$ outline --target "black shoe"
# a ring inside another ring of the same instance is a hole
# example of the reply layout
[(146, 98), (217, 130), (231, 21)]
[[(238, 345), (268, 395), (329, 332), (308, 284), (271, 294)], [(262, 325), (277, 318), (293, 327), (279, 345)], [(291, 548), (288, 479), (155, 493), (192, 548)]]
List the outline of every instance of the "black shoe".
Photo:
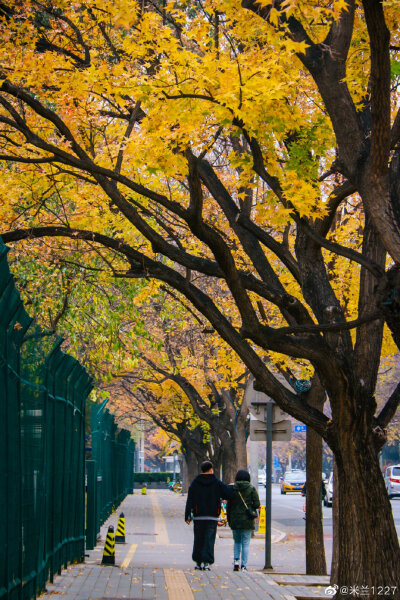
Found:
[(239, 571), (239, 560), (234, 560), (234, 564), (233, 571)]
[(195, 570), (203, 570), (203, 568), (201, 564), (200, 563), (196, 563), (195, 568), (194, 566)]
[(243, 573), (243, 571), (247, 571), (247, 567), (245, 566), (241, 566), (241, 569), (240, 569)]
[(210, 565), (208, 563), (204, 563), (203, 566), (203, 570), (208, 571), (212, 570), (211, 569)]

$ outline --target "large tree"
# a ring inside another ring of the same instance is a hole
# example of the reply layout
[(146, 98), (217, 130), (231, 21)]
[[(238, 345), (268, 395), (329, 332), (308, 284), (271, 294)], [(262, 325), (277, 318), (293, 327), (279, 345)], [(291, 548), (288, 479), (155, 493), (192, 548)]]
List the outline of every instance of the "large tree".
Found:
[(212, 460), (216, 468), (221, 466), (221, 447), (218, 442), (218, 438), (211, 440), (205, 424), (197, 420), (189, 403), (178, 393), (166, 402), (162, 394), (157, 394), (154, 390), (144, 387), (137, 387), (133, 388), (120, 379), (117, 385), (113, 384), (110, 390), (112, 394), (111, 404), (114, 408), (116, 416), (124, 422), (130, 423), (135, 422), (135, 413), (147, 418), (160, 428), (168, 435), (170, 440), (177, 440), (180, 444), (185, 464), (185, 492), (188, 488), (188, 485), (200, 471), (199, 466), (203, 460)]
[(244, 384), (246, 373), (243, 365), (229, 347), (219, 337), (212, 333), (204, 333), (199, 323), (174, 300), (160, 290), (158, 297), (141, 302), (140, 317), (147, 335), (140, 338), (136, 335), (131, 336), (137, 359), (135, 367), (115, 373), (115, 377), (120, 378), (127, 392), (135, 395), (138, 388), (142, 396), (145, 388), (162, 398), (164, 406), (168, 407), (170, 401), (175, 406), (177, 392), (185, 397), (197, 419), (206, 424), (215, 445), (220, 449), (220, 458), (215, 466), (218, 471), (221, 465), (224, 482), (232, 482), (238, 469), (247, 467), (247, 457), (246, 444), (248, 433), (248, 410)]
[[(366, 0), (357, 8), (354, 2), (262, 2), (222, 0), (199, 2), (140, 3), (118, 0), (99, 6), (89, 0), (69, 6), (61, 0), (50, 3), (33, 0), (4, 11), (1, 60), (0, 115), (3, 169), (3, 239), (7, 242), (43, 238), (67, 238), (107, 250), (106, 261), (115, 277), (156, 279), (183, 296), (235, 352), (255, 377), (258, 389), (273, 397), (280, 407), (319, 433), (335, 454), (338, 476), (339, 521), (338, 560), (334, 584), (363, 587), (365, 597), (375, 598), (377, 585), (397, 585), (400, 566), (399, 544), (377, 456), (400, 399), (399, 385), (378, 412), (374, 396), (383, 344), (389, 348), (391, 336), (399, 346), (399, 279), (400, 243), (399, 214), (400, 116), (390, 119), (391, 108), (398, 105), (397, 77), (391, 83), (390, 54), (398, 51), (397, 17), (394, 3)], [(276, 361), (289, 356), (309, 375), (315, 373), (330, 399), (330, 416), (308, 403), (301, 384), (291, 393), (262, 360), (266, 352)]]

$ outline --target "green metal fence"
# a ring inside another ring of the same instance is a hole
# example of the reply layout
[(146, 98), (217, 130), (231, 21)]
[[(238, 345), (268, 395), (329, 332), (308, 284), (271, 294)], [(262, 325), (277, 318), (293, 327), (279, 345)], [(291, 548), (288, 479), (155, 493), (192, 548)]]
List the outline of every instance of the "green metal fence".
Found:
[(87, 549), (91, 549), (95, 546), (100, 527), (125, 498), (127, 494), (133, 493), (134, 481), (134, 457), (135, 443), (129, 431), (122, 429), (117, 434), (117, 426), (113, 417), (105, 407), (106, 401), (101, 405), (92, 405), (91, 417), (92, 461), (86, 461), (87, 485), (87, 521), (86, 544)]
[(85, 513), (84, 460), (85, 401), (91, 389), (91, 381), (85, 369), (74, 359), (60, 350), (61, 339), (35, 324), (25, 310), (7, 263), (7, 249), (0, 239), (0, 598), (25, 600), (34, 597), (43, 588), (46, 581), (70, 562), (84, 559), (84, 517)]

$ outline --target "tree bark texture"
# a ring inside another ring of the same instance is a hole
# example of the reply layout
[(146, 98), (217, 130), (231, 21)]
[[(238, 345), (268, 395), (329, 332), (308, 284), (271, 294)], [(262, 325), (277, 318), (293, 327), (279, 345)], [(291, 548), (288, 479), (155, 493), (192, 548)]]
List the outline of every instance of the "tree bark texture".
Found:
[(339, 487), (338, 476), (336, 461), (333, 459), (333, 484), (332, 507), (333, 535), (332, 557), (331, 566), (331, 581), (338, 581), (339, 554), (339, 506), (338, 491)]
[[(323, 441), (321, 436), (310, 428), (308, 427), (306, 437), (306, 470), (307, 474), (306, 497), (306, 571), (307, 575), (326, 575), (326, 563), (324, 541), (322, 510), (321, 484), (322, 470), (322, 451)], [(322, 411), (325, 400), (325, 391), (318, 379), (315, 375), (313, 379), (313, 385), (310, 391), (307, 395), (307, 402), (312, 406)]]
[(187, 493), (189, 485), (198, 474), (199, 472), (199, 462), (198, 458), (193, 450), (187, 446), (182, 445), (182, 450), (184, 457), (185, 466), (184, 487), (184, 492)]
[(220, 439), (222, 450), (222, 478), (225, 483), (234, 483), (236, 474), (239, 469), (247, 469), (247, 464), (246, 441), (234, 428), (230, 428), (224, 431), (220, 431)]
[(237, 466), (236, 457), (234, 452), (224, 448), (222, 455), (222, 479), (225, 483), (230, 484), (235, 481), (235, 476), (237, 472)]
[(220, 438), (222, 447), (222, 467), (223, 481), (227, 483), (234, 483), (236, 474), (239, 469), (243, 469), (247, 470), (247, 447), (246, 449), (247, 433), (246, 429), (247, 427), (246, 420), (242, 418), (234, 416), (231, 418), (228, 414), (228, 418), (222, 420), (222, 426), (227, 428), (221, 432)]
[(370, 590), (366, 598), (378, 598), (378, 586), (392, 586), (397, 589), (390, 597), (400, 599), (399, 579), (400, 567), (400, 556), (398, 539), (394, 524), (391, 506), (381, 473), (378, 455), (371, 435), (363, 436), (357, 428), (340, 435), (340, 455), (336, 455), (339, 489), (338, 553), (340, 558), (331, 583), (339, 585), (338, 599), (346, 598), (347, 594), (339, 592), (341, 588), (345, 590), (349, 585)]

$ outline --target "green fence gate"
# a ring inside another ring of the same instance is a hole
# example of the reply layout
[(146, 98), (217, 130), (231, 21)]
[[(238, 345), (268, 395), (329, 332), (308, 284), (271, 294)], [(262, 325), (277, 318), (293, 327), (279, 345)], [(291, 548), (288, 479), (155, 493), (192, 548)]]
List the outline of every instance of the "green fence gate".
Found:
[(122, 429), (117, 435), (117, 426), (112, 415), (105, 407), (106, 401), (101, 405), (93, 405), (91, 415), (92, 461), (86, 461), (87, 495), (87, 521), (86, 544), (87, 549), (92, 549), (96, 544), (96, 539), (102, 525), (128, 494), (133, 493), (134, 481), (134, 457), (135, 443), (128, 430)]
[(83, 560), (85, 515), (84, 459), (85, 403), (92, 386), (88, 374), (78, 361), (60, 350), (61, 339), (34, 323), (25, 310), (9, 269), (7, 259), (7, 248), (0, 239), (0, 508), (0, 598), (25, 600), (34, 597), (44, 586), (46, 581), (70, 562)]

